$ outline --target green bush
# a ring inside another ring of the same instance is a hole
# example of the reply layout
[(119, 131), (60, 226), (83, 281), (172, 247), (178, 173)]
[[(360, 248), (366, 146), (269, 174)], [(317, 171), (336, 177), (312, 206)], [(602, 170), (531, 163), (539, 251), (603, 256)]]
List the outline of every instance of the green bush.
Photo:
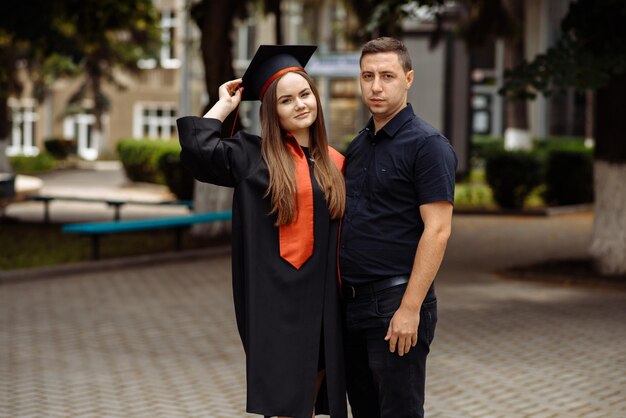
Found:
[(118, 155), (127, 176), (132, 181), (165, 184), (165, 179), (158, 166), (158, 161), (163, 154), (170, 151), (180, 152), (180, 145), (176, 142), (172, 141), (141, 139), (130, 139), (121, 139), (117, 145), (117, 149)]
[(16, 174), (32, 174), (45, 172), (55, 168), (56, 164), (55, 159), (49, 154), (45, 152), (41, 152), (36, 156), (14, 156), (10, 157), (11, 167)]
[(553, 151), (548, 154), (546, 170), (546, 189), (544, 198), (549, 205), (562, 205), (586, 203), (593, 201), (593, 164), (591, 152), (587, 150), (581, 151)]
[(504, 150), (504, 138), (500, 136), (474, 135), (471, 142), (471, 158), (475, 160), (481, 161), (485, 161), (487, 157), (491, 154), (495, 152), (499, 152)]
[(546, 154), (555, 151), (565, 151), (588, 152), (592, 152), (591, 148), (587, 148), (584, 142), (584, 138), (580, 137), (555, 136), (546, 138), (543, 140), (538, 140), (534, 142), (535, 148), (538, 152)]
[(503, 151), (493, 151), (486, 157), (486, 180), (492, 190), (494, 199), (501, 208), (512, 209), (519, 209), (523, 207), (525, 199), (527, 198), (533, 189), (542, 183), (543, 177), (541, 161), (537, 155), (529, 152), (517, 151), (513, 152)]
[[(558, 150), (577, 151), (583, 152), (591, 150), (584, 145), (584, 138), (580, 137), (562, 136), (552, 136), (544, 138), (533, 138), (533, 148), (539, 154), (546, 155), (552, 151)], [(471, 157), (478, 160), (485, 160), (489, 154), (496, 152), (504, 151), (504, 137), (500, 136), (477, 135), (473, 135), (471, 139)]]
[(47, 152), (54, 158), (58, 160), (65, 160), (70, 155), (76, 154), (77, 150), (76, 140), (65, 139), (63, 138), (49, 138), (44, 141), (44, 146)]
[(190, 172), (184, 168), (180, 161), (180, 147), (179, 149), (167, 151), (162, 154), (158, 162), (159, 169), (163, 175), (166, 184), (171, 192), (180, 200), (193, 200), (194, 179)]

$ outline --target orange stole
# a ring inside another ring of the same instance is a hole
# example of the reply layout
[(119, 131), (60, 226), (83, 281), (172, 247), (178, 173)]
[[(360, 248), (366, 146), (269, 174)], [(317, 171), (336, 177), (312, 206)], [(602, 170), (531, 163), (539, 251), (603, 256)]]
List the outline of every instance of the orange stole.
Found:
[[(296, 209), (295, 218), (290, 224), (279, 226), (279, 241), (281, 257), (298, 269), (312, 256), (314, 248), (314, 215), (313, 192), (308, 162), (306, 157), (299, 145), (293, 137), (287, 137), (288, 147), (294, 159), (297, 189), (296, 196)], [(328, 147), (329, 155), (338, 169), (342, 172), (344, 158), (341, 154), (332, 148)]]

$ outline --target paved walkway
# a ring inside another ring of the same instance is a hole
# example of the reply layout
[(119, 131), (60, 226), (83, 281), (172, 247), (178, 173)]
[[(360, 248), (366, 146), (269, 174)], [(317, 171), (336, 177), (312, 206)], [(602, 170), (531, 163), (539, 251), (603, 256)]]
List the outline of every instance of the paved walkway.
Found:
[[(40, 176), (43, 180), (43, 186), (38, 193), (44, 195), (77, 197), (92, 199), (104, 199), (156, 202), (166, 200), (175, 200), (174, 196), (169, 192), (166, 186), (143, 183), (132, 183), (127, 180), (119, 165), (114, 162), (93, 162), (89, 168), (56, 171)], [(114, 209), (105, 203), (67, 201), (59, 200), (50, 202), (50, 214), (51, 222), (58, 223), (99, 221), (113, 221)], [(159, 217), (184, 214), (189, 212), (187, 208), (182, 206), (175, 206), (171, 207), (127, 204), (121, 208), (121, 219), (140, 219), (148, 217)], [(44, 215), (44, 205), (40, 202), (23, 202), (9, 205), (6, 209), (6, 216), (30, 222), (42, 222)]]
[[(163, 417), (224, 418), (245, 416), (244, 357), (235, 328), (230, 289), (230, 257), (220, 256), (200, 260), (122, 268), (113, 271), (76, 274), (48, 280), (24, 280), (0, 285), (0, 417), (21, 418)], [(575, 257), (585, 254), (593, 219), (589, 213), (548, 217), (457, 216), (445, 263), (438, 278), (439, 323), (429, 362), (426, 409), (428, 418), (469, 418), (626, 417), (626, 292), (521, 282), (496, 277), (491, 272), (501, 268), (556, 257)]]

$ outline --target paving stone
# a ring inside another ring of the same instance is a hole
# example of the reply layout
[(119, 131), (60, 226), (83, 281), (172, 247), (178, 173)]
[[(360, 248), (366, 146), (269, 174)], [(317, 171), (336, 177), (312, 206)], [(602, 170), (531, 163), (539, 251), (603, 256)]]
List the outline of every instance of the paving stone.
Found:
[[(236, 329), (232, 304), (229, 256), (203, 260), (119, 269), (111, 272), (78, 274), (47, 280), (13, 282), (0, 285), (0, 417), (145, 418), (225, 418), (253, 416), (245, 413), (245, 375), (244, 356)], [(505, 280), (490, 273), (499, 268), (555, 257), (578, 257), (586, 252), (592, 219), (588, 214), (546, 218), (518, 218), (457, 216), (444, 265), (437, 281), (439, 320), (428, 365), (426, 409), (428, 418), (622, 418), (626, 416), (626, 293), (600, 289), (569, 287)]]

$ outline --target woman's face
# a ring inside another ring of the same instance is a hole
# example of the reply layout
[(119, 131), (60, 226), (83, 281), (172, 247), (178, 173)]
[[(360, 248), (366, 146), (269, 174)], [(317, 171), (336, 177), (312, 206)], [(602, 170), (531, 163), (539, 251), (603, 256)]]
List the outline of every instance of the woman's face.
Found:
[(295, 135), (296, 131), (307, 130), (313, 124), (317, 117), (317, 101), (306, 79), (297, 73), (289, 72), (279, 79), (276, 89), (277, 105), (277, 112), (281, 128)]

